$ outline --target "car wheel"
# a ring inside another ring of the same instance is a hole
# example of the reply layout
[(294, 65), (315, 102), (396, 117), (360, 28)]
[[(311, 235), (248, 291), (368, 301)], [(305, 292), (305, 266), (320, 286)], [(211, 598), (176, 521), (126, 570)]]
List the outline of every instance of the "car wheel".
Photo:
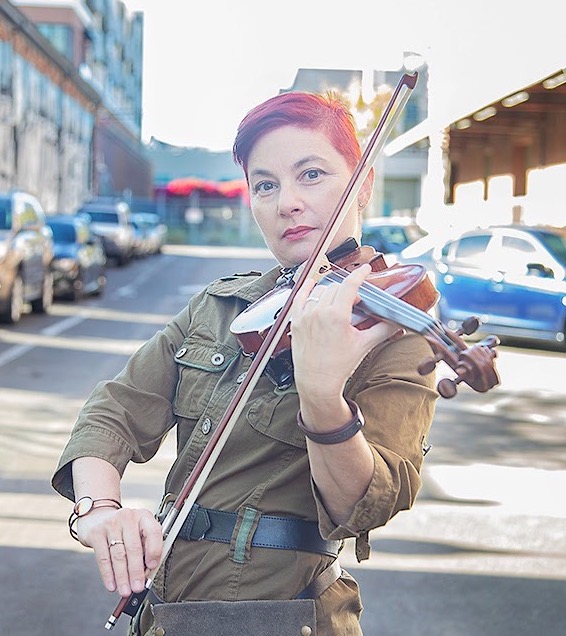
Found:
[(132, 254), (127, 254), (123, 253), (116, 257), (116, 260), (118, 267), (123, 267), (129, 263), (132, 258)]
[(73, 288), (69, 295), (71, 301), (80, 301), (84, 296), (84, 285), (82, 279), (82, 274), (80, 273), (76, 280), (73, 283)]
[(97, 280), (98, 285), (97, 288), (93, 291), (92, 295), (95, 296), (101, 296), (103, 293), (105, 289), (106, 285), (106, 277), (104, 276), (99, 276)]
[(23, 314), (24, 304), (24, 286), (21, 276), (17, 275), (13, 282), (6, 311), (0, 313), (0, 321), (9, 324), (14, 324), (18, 322)]
[(31, 301), (31, 308), (34, 313), (47, 313), (53, 304), (53, 277), (52, 273), (47, 273), (44, 278), (42, 293), (38, 299)]

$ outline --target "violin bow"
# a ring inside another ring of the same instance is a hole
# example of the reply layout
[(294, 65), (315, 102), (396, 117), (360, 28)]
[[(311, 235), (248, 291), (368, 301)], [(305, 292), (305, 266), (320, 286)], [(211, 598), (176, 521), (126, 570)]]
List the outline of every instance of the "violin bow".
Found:
[(320, 269), (321, 262), (350, 207), (354, 202), (378, 155), (399, 118), (418, 79), (418, 72), (402, 75), (366, 147), (361, 158), (321, 236), (311, 255), (300, 272), (290, 294), (254, 357), (246, 375), (179, 493), (162, 522), (162, 529), (164, 541), (161, 559), (157, 567), (147, 573), (144, 591), (122, 598), (104, 626), (108, 630), (112, 629), (123, 612), (134, 617), (153, 584), (155, 575), (169, 554), (185, 520), (202, 489), (239, 417), (279, 341), (283, 336), (290, 320), (291, 306), (296, 295), (306, 280), (316, 275)]

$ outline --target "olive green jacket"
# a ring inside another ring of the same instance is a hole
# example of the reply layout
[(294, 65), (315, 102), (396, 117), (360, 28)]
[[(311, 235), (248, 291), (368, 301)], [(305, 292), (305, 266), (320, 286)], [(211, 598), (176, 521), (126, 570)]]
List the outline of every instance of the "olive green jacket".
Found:
[[(416, 370), (418, 363), (431, 353), (424, 338), (410, 333), (395, 342), (378, 346), (368, 355), (347, 383), (346, 395), (357, 402), (366, 420), (364, 432), (375, 457), (374, 477), (364, 497), (357, 504), (347, 524), (336, 526), (328, 515), (311, 479), (304, 435), (296, 425), (298, 397), (295, 387), (279, 391), (266, 376), (258, 381), (197, 501), (205, 507), (242, 513), (245, 507), (264, 513), (317, 521), (324, 539), (355, 537), (358, 560), (369, 557), (368, 531), (386, 524), (398, 511), (411, 508), (421, 484), (419, 474), (423, 460), (423, 449), (433, 416), (436, 394), (433, 375), (421, 377)], [(250, 304), (273, 288), (279, 271), (273, 270), (262, 276), (255, 273), (221, 278), (190, 300), (188, 306), (134, 354), (123, 371), (114, 379), (98, 385), (82, 409), (53, 479), (53, 487), (67, 498), (74, 499), (70, 462), (81, 456), (95, 456), (111, 462), (122, 475), (129, 461), (146, 462), (154, 456), (167, 433), (176, 426), (178, 456), (167, 477), (165, 491), (177, 495), (251, 363), (230, 331), (230, 322)], [(231, 543), (177, 541), (154, 583), (154, 590), (168, 601), (193, 600), (292, 599), (333, 559), (325, 555), (251, 547), (251, 535)], [(316, 601), (321, 633), (356, 634), (361, 604), (356, 582), (345, 575)]]

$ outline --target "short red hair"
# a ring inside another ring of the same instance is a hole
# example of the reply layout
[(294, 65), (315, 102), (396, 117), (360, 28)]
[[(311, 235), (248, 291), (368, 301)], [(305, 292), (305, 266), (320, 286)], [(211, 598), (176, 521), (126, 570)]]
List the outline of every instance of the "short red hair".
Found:
[(233, 147), (233, 159), (241, 165), (247, 178), (247, 169), (249, 157), (256, 143), (264, 134), (285, 126), (294, 126), (323, 132), (335, 148), (344, 158), (353, 171), (361, 158), (361, 149), (356, 133), (353, 116), (343, 101), (331, 94), (324, 96), (317, 94), (302, 92), (287, 92), (273, 97), (255, 107), (244, 117), (239, 126)]

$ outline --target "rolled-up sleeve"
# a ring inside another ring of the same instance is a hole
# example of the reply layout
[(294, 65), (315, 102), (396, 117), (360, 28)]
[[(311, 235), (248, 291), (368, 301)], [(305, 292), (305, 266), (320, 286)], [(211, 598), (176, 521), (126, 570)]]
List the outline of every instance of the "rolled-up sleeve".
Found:
[(364, 496), (357, 502), (348, 521), (340, 526), (335, 525), (325, 508), (314, 481), (312, 485), (317, 507), (320, 530), (324, 537), (331, 540), (356, 537), (356, 556), (359, 561), (369, 557), (369, 530), (385, 525), (399, 511), (411, 508), (421, 487), (420, 473), (423, 461), (423, 451), (434, 415), (434, 409), (438, 394), (434, 387), (434, 373), (422, 376), (417, 372), (417, 365), (431, 353), (426, 341), (418, 335), (410, 334), (382, 348), (378, 348), (368, 356), (356, 371), (347, 386), (346, 394), (358, 403), (365, 420), (364, 434), (370, 446), (374, 460), (373, 476)]
[(85, 403), (79, 414), (69, 440), (63, 451), (52, 479), (52, 485), (57, 492), (70, 499), (74, 498), (71, 468), (72, 461), (80, 457), (94, 457), (104, 459), (113, 465), (121, 475), (130, 461), (141, 463), (150, 460), (158, 450), (165, 436), (175, 423), (172, 404), (177, 383), (177, 372), (174, 355), (186, 332), (190, 317), (190, 308), (187, 307), (147, 342), (132, 356), (123, 370), (114, 379), (99, 383)]

